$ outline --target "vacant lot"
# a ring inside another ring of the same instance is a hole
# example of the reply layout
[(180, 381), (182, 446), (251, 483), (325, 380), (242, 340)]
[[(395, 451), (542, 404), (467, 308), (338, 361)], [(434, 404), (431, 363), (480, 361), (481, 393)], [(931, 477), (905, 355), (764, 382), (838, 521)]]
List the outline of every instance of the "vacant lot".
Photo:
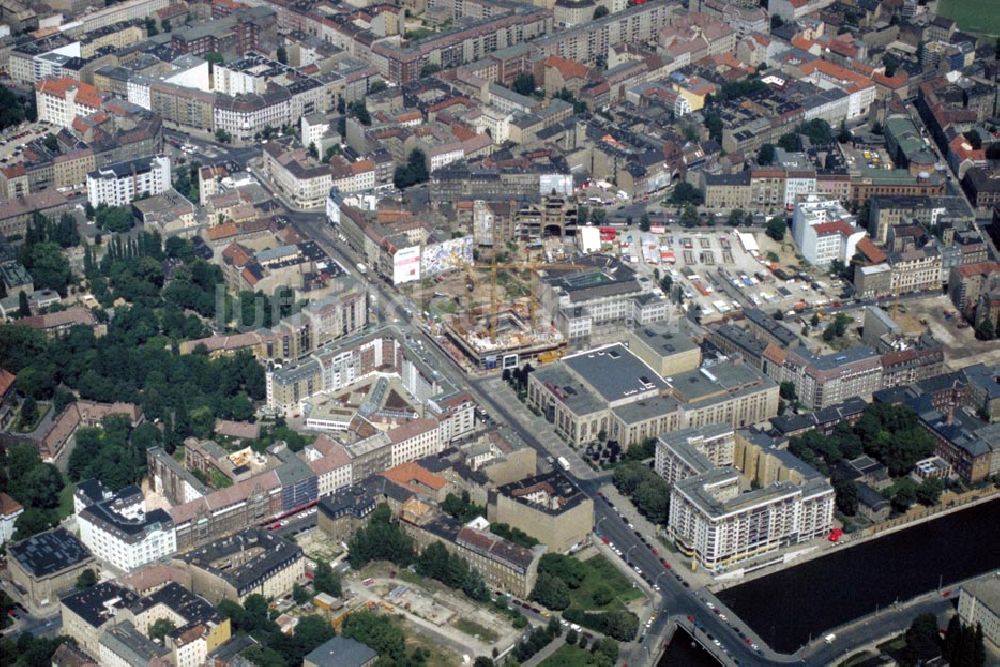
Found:
[(970, 32), (993, 36), (1000, 35), (1000, 14), (996, 0), (938, 0), (938, 13), (956, 21), (963, 30)]
[(624, 610), (627, 603), (642, 597), (642, 592), (632, 586), (631, 582), (603, 555), (596, 555), (582, 562), (587, 569), (587, 574), (581, 586), (575, 589), (570, 589), (571, 607), (589, 610)]

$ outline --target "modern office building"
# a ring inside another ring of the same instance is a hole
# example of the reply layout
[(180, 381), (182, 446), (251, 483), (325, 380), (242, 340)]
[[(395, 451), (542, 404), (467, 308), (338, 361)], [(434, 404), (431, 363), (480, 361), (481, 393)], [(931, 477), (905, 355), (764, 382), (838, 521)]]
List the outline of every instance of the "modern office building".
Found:
[(836, 200), (815, 194), (811, 194), (801, 199), (795, 206), (792, 225), (793, 238), (804, 258), (812, 265), (825, 266), (836, 260), (848, 264), (854, 255), (857, 244), (868, 233), (856, 226), (854, 217)]

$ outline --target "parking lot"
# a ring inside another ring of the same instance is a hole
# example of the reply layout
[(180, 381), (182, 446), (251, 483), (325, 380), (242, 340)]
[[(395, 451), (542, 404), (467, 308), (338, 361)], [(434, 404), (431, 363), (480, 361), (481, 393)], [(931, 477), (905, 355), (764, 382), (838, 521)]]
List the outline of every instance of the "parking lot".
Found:
[[(738, 232), (730, 228), (714, 230), (671, 231), (658, 235), (627, 231), (618, 238), (622, 254), (634, 260), (632, 264), (641, 275), (652, 277), (670, 275), (674, 284), (682, 287), (687, 307), (700, 307), (703, 322), (712, 322), (747, 308), (760, 308), (770, 312), (777, 310), (793, 315), (796, 308), (832, 306), (839, 302), (843, 287), (841, 281), (826, 276), (822, 271), (812, 268), (805, 270), (792, 263), (794, 254), (783, 257), (779, 245), (761, 233)], [(788, 279), (783, 281), (771, 273), (767, 259), (770, 254), (786, 261), (778, 266)]]
[(0, 162), (7, 163), (17, 162), (21, 152), (26, 144), (38, 138), (44, 137), (48, 134), (59, 130), (46, 123), (37, 122), (35, 123), (25, 123), (18, 126), (9, 128), (0, 135)]

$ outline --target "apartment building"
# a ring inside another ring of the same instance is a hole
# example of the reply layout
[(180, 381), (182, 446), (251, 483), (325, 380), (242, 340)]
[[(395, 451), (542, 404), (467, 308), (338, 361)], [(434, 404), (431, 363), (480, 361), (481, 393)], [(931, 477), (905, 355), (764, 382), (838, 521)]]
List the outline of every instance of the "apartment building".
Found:
[(554, 471), (522, 479), (490, 490), (488, 494), (487, 517), (491, 522), (500, 522), (521, 530), (546, 545), (549, 552), (564, 553), (583, 543), (591, 531), (594, 518), (593, 500), (583, 494), (559, 469)]
[(129, 485), (110, 498), (85, 507), (77, 516), (81, 540), (99, 560), (127, 572), (174, 553), (177, 549), (176, 530), (169, 514), (160, 508), (147, 512), (141, 489)]
[(729, 424), (716, 424), (704, 427), (685, 429), (671, 433), (660, 435), (657, 442), (654, 466), (654, 471), (672, 486), (683, 479), (706, 472), (714, 467), (731, 466), (734, 462), (735, 432)]
[(855, 218), (837, 201), (815, 194), (804, 196), (795, 206), (792, 225), (793, 237), (800, 251), (809, 263), (819, 266), (825, 266), (836, 260), (848, 264), (854, 255), (857, 243), (868, 234), (855, 226)]
[(958, 613), (964, 625), (975, 627), (982, 627), (983, 635), (994, 651), (1000, 650), (1000, 578), (994, 573), (967, 584), (963, 584), (961, 589), (958, 606)]
[(263, 152), (263, 173), (286, 200), (297, 208), (308, 209), (323, 207), (333, 182), (330, 167), (310, 157), (306, 148), (288, 149), (280, 144), (273, 142), (266, 145)]
[(71, 78), (56, 78), (39, 81), (35, 86), (36, 107), (38, 120), (48, 122), (58, 127), (71, 127), (75, 118), (94, 114), (102, 108), (102, 97), (94, 86)]
[(832, 525), (834, 506), (834, 490), (824, 478), (813, 478), (800, 485), (780, 480), (764, 488), (741, 493), (739, 475), (733, 467), (721, 467), (679, 481), (672, 487), (668, 531), (680, 552), (695, 558), (708, 572), (719, 573), (750, 559), (761, 559), (785, 547), (810, 540), (828, 533)]
[(632, 6), (620, 12), (557, 32), (535, 40), (533, 45), (542, 57), (554, 55), (589, 65), (595, 64), (598, 56), (606, 56), (610, 47), (620, 43), (643, 43), (655, 40), (659, 30), (667, 25), (680, 7), (666, 3), (645, 3)]
[(815, 409), (825, 408), (855, 396), (866, 396), (883, 387), (882, 365), (880, 356), (871, 348), (864, 346), (856, 346), (843, 351), (819, 356), (800, 346), (783, 350), (772, 343), (764, 351), (764, 372), (777, 383), (792, 382), (795, 386), (797, 398), (806, 406)]
[(95, 208), (102, 204), (114, 207), (127, 205), (137, 198), (145, 196), (154, 196), (171, 189), (171, 164), (168, 156), (156, 156), (152, 160), (140, 159), (112, 164), (87, 174), (87, 184), (88, 202)]
[(305, 577), (305, 556), (297, 545), (261, 528), (248, 528), (234, 535), (213, 541), (182, 556), (180, 561), (191, 579), (191, 590), (216, 605), (225, 598), (242, 604), (249, 595), (261, 595), (268, 599), (276, 599), (291, 591), (294, 584)]
[(1000, 274), (1000, 263), (988, 261), (968, 265), (952, 267), (950, 273), (948, 283), (948, 293), (952, 302), (966, 319), (972, 319), (980, 296), (988, 287), (993, 276)]
[(465, 559), (469, 565), (481, 574), (488, 587), (521, 598), (529, 596), (537, 580), (538, 561), (546, 549), (541, 545), (529, 550), (489, 532), (485, 523), (479, 527), (462, 524), (415, 498), (410, 498), (403, 503), (400, 512), (400, 525), (407, 534), (414, 538), (415, 545), (419, 551), (436, 542), (442, 543), (449, 552)]

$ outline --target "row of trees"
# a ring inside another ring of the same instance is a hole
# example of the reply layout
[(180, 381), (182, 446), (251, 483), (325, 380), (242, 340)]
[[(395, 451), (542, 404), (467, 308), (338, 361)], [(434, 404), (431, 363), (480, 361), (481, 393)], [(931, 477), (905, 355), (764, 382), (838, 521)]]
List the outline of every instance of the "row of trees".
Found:
[(626, 461), (615, 467), (613, 475), (613, 482), (618, 491), (629, 498), (642, 515), (654, 524), (663, 524), (667, 521), (669, 514), (669, 502), (670, 492), (668, 484), (658, 475), (646, 465), (638, 461)]
[(476, 601), (486, 602), (491, 600), (490, 593), (480, 573), (469, 565), (464, 558), (449, 553), (441, 541), (435, 541), (426, 547), (416, 560), (416, 569), (419, 574), (439, 581), (452, 588), (461, 589), (466, 596)]
[(629, 642), (634, 640), (638, 634), (639, 624), (639, 619), (634, 613), (626, 611), (615, 611), (589, 612), (574, 608), (570, 608), (563, 612), (563, 618), (570, 622), (599, 632), (619, 641)]
[(903, 635), (904, 644), (898, 655), (900, 665), (910, 667), (925, 663), (941, 656), (951, 667), (983, 667), (986, 663), (986, 655), (982, 626), (963, 625), (957, 613), (951, 617), (943, 638), (939, 630), (936, 617), (932, 614), (919, 614)]
[(463, 491), (460, 496), (450, 493), (447, 494), (445, 500), (442, 504), (442, 509), (454, 518), (462, 523), (466, 523), (480, 517), (486, 517), (486, 508), (482, 506), (477, 505), (471, 501), (471, 497), (467, 491)]

